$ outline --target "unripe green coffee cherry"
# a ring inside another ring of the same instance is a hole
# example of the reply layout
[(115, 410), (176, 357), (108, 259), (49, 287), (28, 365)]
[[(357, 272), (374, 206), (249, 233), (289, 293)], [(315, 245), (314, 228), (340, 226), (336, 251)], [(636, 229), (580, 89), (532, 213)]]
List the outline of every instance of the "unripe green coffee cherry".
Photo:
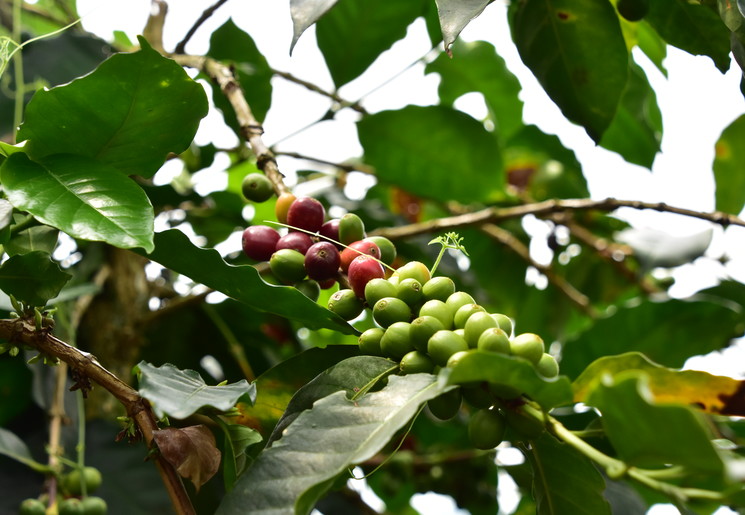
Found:
[(396, 297), (397, 287), (384, 278), (374, 278), (366, 284), (364, 293), (366, 302), (371, 306), (374, 306), (377, 302), (379, 300), (386, 297)]
[(364, 224), (360, 217), (353, 213), (347, 213), (341, 217), (339, 224), (339, 239), (340, 243), (347, 245), (365, 238), (365, 229)]
[(470, 348), (476, 348), (479, 339), (483, 332), (489, 329), (497, 327), (497, 323), (490, 314), (483, 312), (477, 312), (470, 316), (464, 325), (465, 338)]
[(456, 291), (448, 297), (448, 298), (445, 302), (448, 307), (454, 315), (461, 306), (468, 304), (474, 304), (476, 303), (472, 296), (466, 292), (460, 291)]
[(648, 13), (650, 6), (650, 0), (618, 0), (616, 7), (619, 13), (624, 18), (629, 21), (636, 22), (644, 18)]
[(373, 241), (379, 247), (381, 255), (380, 259), (388, 265), (392, 264), (396, 257), (397, 253), (396, 249), (393, 243), (388, 239), (382, 236), (371, 236), (366, 239)]
[(400, 364), (400, 371), (405, 374), (420, 373), (431, 373), (433, 370), (435, 365), (431, 358), (425, 353), (417, 350), (413, 350), (404, 355), (401, 359)]
[(523, 333), (516, 336), (510, 343), (511, 354), (526, 359), (536, 365), (537, 365), (545, 351), (544, 341), (537, 335), (533, 333)]
[(478, 339), (477, 346), (479, 350), (509, 355), (510, 353), (510, 341), (506, 332), (500, 328), (496, 327), (485, 330)]
[(416, 279), (422, 286), (430, 280), (431, 276), (428, 268), (423, 263), (416, 261), (412, 261), (403, 265), (396, 270), (395, 274), (403, 281), (404, 279), (411, 278)]
[(385, 332), (383, 329), (375, 327), (365, 330), (360, 336), (358, 340), (360, 350), (363, 354), (375, 356), (383, 356), (383, 352), (381, 348), (381, 340)]
[(468, 345), (463, 337), (452, 331), (442, 330), (435, 333), (428, 341), (427, 351), (437, 365), (446, 366), (449, 358), (458, 351), (468, 350)]
[(280, 249), (273, 253), (269, 261), (270, 268), (274, 276), (281, 282), (287, 284), (293, 284), (303, 279), (306, 275), (306, 271), (304, 263), (306, 257), (296, 250), (290, 249)]
[(457, 366), (460, 361), (466, 356), (470, 354), (473, 350), (468, 350), (466, 351), (459, 351), (455, 353), (449, 357), (446, 366), (450, 368)]
[(431, 316), (438, 319), (442, 324), (444, 329), (451, 329), (453, 324), (453, 312), (448, 308), (444, 302), (437, 300), (430, 300), (425, 302), (419, 310), (419, 316)]
[(455, 292), (455, 283), (449, 277), (441, 276), (431, 278), (427, 283), (425, 283), (422, 288), (422, 293), (425, 301), (430, 300), (440, 300), (445, 302), (449, 296)]
[(488, 388), (488, 383), (484, 383), (461, 385), (463, 398), (466, 403), (475, 408), (480, 409), (488, 408), (494, 404), (494, 398)]
[(408, 353), (415, 350), (410, 338), (410, 324), (407, 322), (395, 322), (388, 327), (385, 331), (380, 342), (381, 349), (384, 355), (394, 359), (399, 360)]
[(94, 492), (102, 484), (102, 477), (100, 471), (94, 467), (86, 466), (82, 470), (77, 468), (70, 471), (63, 479), (65, 490), (72, 495), (81, 495), (82, 493), (81, 480), (85, 482), (86, 488), (86, 492), (89, 494)]
[(106, 501), (102, 498), (93, 496), (89, 496), (82, 499), (81, 504), (83, 511), (83, 515), (106, 515), (108, 507)]
[(312, 301), (317, 301), (320, 295), (320, 286), (318, 282), (314, 280), (310, 279), (305, 279), (296, 283), (294, 287), (302, 293)]
[(58, 505), (58, 515), (84, 515), (83, 508), (80, 499), (73, 497), (61, 500)]
[(472, 302), (471, 304), (466, 304), (462, 306), (454, 313), (453, 324), (456, 329), (464, 328), (467, 320), (474, 314), (478, 312), (485, 312), (485, 309), (481, 306)]
[(513, 326), (512, 320), (504, 314), (497, 313), (493, 313), (492, 316), (495, 320), (500, 328), (509, 336), (512, 332)]
[(482, 409), (472, 414), (468, 426), (468, 432), (472, 445), (478, 449), (487, 450), (494, 448), (501, 443), (504, 437), (506, 429), (506, 422), (504, 418), (497, 409)]
[(270, 180), (263, 173), (252, 173), (245, 176), (240, 187), (245, 198), (251, 201), (259, 203), (264, 202), (274, 195), (274, 189)]
[(514, 432), (518, 440), (533, 440), (539, 437), (546, 428), (543, 422), (529, 415), (518, 409), (507, 409), (504, 414), (507, 424)]
[(403, 301), (394, 297), (386, 297), (376, 302), (373, 308), (373, 319), (382, 327), (388, 327), (396, 322), (409, 322), (411, 315), (411, 311), (408, 305)]
[(328, 309), (348, 321), (353, 319), (360, 315), (364, 307), (362, 302), (355, 294), (353, 290), (349, 289), (341, 289), (334, 293), (330, 298), (328, 305)]
[(555, 358), (551, 355), (545, 352), (541, 357), (536, 366), (536, 370), (542, 375), (547, 378), (552, 378), (558, 376), (559, 372), (559, 366)]
[(417, 306), (422, 299), (422, 286), (420, 282), (412, 278), (407, 278), (400, 281), (396, 289), (396, 297), (404, 301), (411, 307)]
[(33, 498), (28, 498), (21, 503), (19, 507), (19, 515), (45, 515), (46, 511), (46, 507), (40, 500)]
[(462, 401), (462, 396), (461, 389), (457, 387), (442, 394), (435, 398), (428, 401), (427, 405), (432, 415), (441, 420), (448, 420), (454, 417), (460, 409)]
[(445, 329), (441, 321), (433, 316), (424, 315), (414, 319), (411, 323), (410, 337), (415, 348), (420, 351), (427, 352), (428, 341), (437, 331)]

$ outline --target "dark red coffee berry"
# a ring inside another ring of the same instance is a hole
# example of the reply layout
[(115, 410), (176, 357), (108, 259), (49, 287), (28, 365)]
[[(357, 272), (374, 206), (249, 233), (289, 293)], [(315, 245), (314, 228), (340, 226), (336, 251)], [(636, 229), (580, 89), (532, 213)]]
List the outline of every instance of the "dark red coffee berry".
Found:
[(299, 197), (291, 205), (288, 211), (287, 218), (288, 225), (315, 233), (320, 229), (324, 222), (325, 214), (325, 210), (322, 204), (317, 200), (311, 197)]
[(337, 275), (340, 264), (340, 253), (332, 243), (323, 241), (313, 244), (308, 250), (305, 256), (304, 264), (309, 277), (318, 281), (330, 279)]
[(258, 261), (268, 261), (276, 249), (276, 245), (280, 238), (279, 233), (271, 227), (263, 225), (254, 225), (245, 229), (242, 235), (242, 247), (244, 252), (248, 257)]
[(341, 252), (341, 269), (346, 273), (352, 261), (357, 257), (361, 255), (369, 255), (379, 260), (381, 257), (379, 247), (374, 242), (367, 240), (360, 240), (349, 244), (348, 247)]
[(343, 247), (335, 242), (339, 242), (339, 219), (331, 219), (324, 223), (318, 232), (321, 236), (326, 237), (320, 240), (325, 241), (333, 240), (332, 243), (334, 243), (340, 251)]
[(382, 265), (370, 256), (366, 255), (358, 255), (350, 264), (348, 270), (348, 280), (351, 287), (357, 297), (365, 299), (365, 287), (370, 280), (377, 278), (382, 278), (386, 275)]
[(313, 243), (309, 235), (299, 232), (293, 231), (281, 237), (278, 241), (276, 246), (276, 250), (289, 249), (295, 250), (304, 255)]

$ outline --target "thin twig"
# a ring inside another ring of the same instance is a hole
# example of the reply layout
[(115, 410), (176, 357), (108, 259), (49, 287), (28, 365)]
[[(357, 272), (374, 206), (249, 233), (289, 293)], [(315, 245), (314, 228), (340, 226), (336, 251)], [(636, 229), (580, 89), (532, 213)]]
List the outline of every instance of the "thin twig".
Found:
[(175, 46), (175, 53), (182, 54), (185, 52), (185, 46), (190, 40), (202, 24), (206, 21), (224, 4), (229, 0), (218, 0), (216, 3), (204, 10), (201, 15), (187, 32), (183, 39)]
[(333, 162), (319, 158), (304, 155), (296, 152), (284, 151), (275, 151), (275, 154), (279, 156), (284, 156), (313, 162), (335, 167), (345, 172), (351, 172), (356, 171), (370, 175), (374, 175), (374, 171), (372, 167), (361, 163), (351, 164), (353, 163), (343, 163)]
[(272, 69), (272, 73), (294, 83), (302, 86), (309, 90), (331, 99), (340, 106), (335, 110), (340, 110), (344, 108), (349, 108), (358, 112), (364, 115), (368, 114), (366, 110), (360, 105), (360, 101), (348, 101), (342, 98), (335, 92), (329, 92), (312, 83), (299, 78), (287, 72)]

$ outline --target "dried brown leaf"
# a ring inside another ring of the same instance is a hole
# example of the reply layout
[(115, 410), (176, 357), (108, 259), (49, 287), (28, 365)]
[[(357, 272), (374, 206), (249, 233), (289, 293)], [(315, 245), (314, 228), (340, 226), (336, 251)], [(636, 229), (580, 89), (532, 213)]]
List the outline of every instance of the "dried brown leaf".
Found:
[(154, 432), (153, 436), (161, 454), (169, 463), (173, 465), (179, 474), (183, 477), (191, 480), (197, 490), (211, 478), (218, 470), (221, 458), (221, 453), (216, 447), (216, 441), (211, 431), (204, 424), (182, 428), (168, 428)]

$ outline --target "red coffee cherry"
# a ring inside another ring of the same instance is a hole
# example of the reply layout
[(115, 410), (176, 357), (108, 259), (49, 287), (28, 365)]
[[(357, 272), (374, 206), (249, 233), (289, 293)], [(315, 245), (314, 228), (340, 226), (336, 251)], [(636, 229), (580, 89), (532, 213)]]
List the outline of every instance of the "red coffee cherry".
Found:
[(289, 249), (295, 250), (304, 255), (306, 254), (308, 249), (312, 246), (313, 242), (310, 236), (302, 232), (292, 231), (280, 238), (277, 243), (276, 250)]
[(385, 272), (381, 264), (370, 256), (364, 255), (358, 255), (350, 264), (348, 270), (348, 280), (351, 287), (358, 298), (365, 299), (365, 288), (368, 282), (376, 278), (384, 278)]
[(340, 264), (340, 253), (332, 243), (323, 241), (313, 244), (308, 250), (305, 256), (304, 264), (309, 277), (318, 281), (322, 281), (333, 278), (337, 275)]
[(311, 197), (299, 197), (291, 204), (287, 213), (287, 224), (295, 228), (301, 229), (315, 233), (320, 229), (324, 222), (325, 214), (325, 210), (322, 204), (317, 200)]
[(275, 250), (280, 237), (279, 233), (274, 229), (268, 226), (262, 225), (254, 225), (245, 229), (242, 235), (242, 247), (245, 254), (250, 258), (259, 261), (265, 261), (269, 260)]

